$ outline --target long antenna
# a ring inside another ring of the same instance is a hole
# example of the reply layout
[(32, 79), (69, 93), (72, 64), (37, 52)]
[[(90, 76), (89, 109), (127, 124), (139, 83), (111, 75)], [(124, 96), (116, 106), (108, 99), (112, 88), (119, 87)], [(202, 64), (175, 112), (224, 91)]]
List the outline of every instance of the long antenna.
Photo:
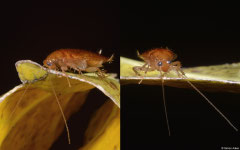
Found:
[(9, 119), (11, 119), (17, 108), (20, 104), (23, 99), (24, 95), (25, 97), (26, 92), (30, 85), (30, 83), (26, 85), (26, 88), (25, 88), (23, 93), (15, 106), (9, 117)]
[(52, 90), (56, 99), (58, 105), (62, 115), (65, 125), (67, 131), (68, 139), (68, 143), (71, 144), (70, 135), (69, 129), (67, 123), (64, 113), (59, 100), (57, 96), (56, 92), (54, 88), (51, 79), (50, 81)]
[(164, 80), (162, 76), (162, 72), (161, 74), (162, 85), (162, 89), (163, 101), (164, 105), (165, 115), (167, 124), (169, 136), (171, 136), (170, 128), (168, 118), (166, 104), (165, 96), (164, 85)]
[[(190, 81), (186, 80), (201, 96), (216, 110), (229, 124), (231, 126), (235, 129), (234, 130), (238, 131), (238, 130), (230, 121), (216, 106), (200, 91), (197, 87), (193, 85)], [(186, 79), (188, 79), (188, 78), (182, 70), (178, 70), (181, 72), (181, 76)], [(179, 72), (178, 74), (180, 75)]]

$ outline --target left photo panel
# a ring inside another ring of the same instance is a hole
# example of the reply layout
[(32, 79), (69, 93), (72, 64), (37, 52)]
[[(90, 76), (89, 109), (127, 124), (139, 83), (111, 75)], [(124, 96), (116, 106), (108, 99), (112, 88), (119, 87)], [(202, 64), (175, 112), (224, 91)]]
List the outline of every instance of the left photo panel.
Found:
[(85, 3), (77, 4), (70, 7), (47, 7), (37, 8), (33, 6), (23, 9), (13, 9), (15, 13), (5, 14), (2, 18), (6, 19), (5, 23), (3, 28), (7, 29), (3, 36), (4, 58), (0, 60), (4, 64), (9, 64), (3, 66), (4, 73), (1, 74), (2, 81), (0, 102), (0, 150), (40, 150), (44, 149), (55, 150), (120, 150), (120, 85), (119, 81), (120, 69), (120, 3), (108, 4), (108, 7), (100, 2), (94, 5)]

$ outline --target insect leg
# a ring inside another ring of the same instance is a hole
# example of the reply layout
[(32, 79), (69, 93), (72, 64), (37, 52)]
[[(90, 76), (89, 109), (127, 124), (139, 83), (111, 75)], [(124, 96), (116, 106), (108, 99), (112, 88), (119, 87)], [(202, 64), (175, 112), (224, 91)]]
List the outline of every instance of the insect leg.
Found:
[(147, 64), (146, 62), (143, 66), (136, 66), (132, 68), (136, 75), (141, 76), (139, 72), (139, 71), (143, 71), (147, 69), (145, 69)]
[(90, 72), (97, 72), (97, 75), (102, 78), (105, 78), (106, 76), (104, 72), (104, 71), (101, 70), (97, 67), (88, 67), (88, 69), (87, 67), (85, 71)]
[(82, 74), (82, 70), (84, 70), (87, 66), (87, 64), (85, 60), (73, 59), (69, 60), (65, 60), (65, 62), (66, 66), (67, 66), (75, 71), (77, 71), (81, 76)]
[(86, 69), (87, 72), (91, 72), (102, 71), (97, 67), (89, 67), (87, 68)]
[(135, 73), (139, 76), (143, 78), (139, 81), (138, 85), (139, 84), (140, 84), (144, 78), (144, 77), (140, 75), (139, 71), (144, 71), (145, 75), (144, 73), (145, 76), (148, 71), (152, 71), (155, 70), (149, 67), (151, 66), (147, 63), (146, 63), (142, 66), (136, 66), (132, 68)]
[[(180, 61), (175, 61), (171, 63), (172, 67), (175, 68), (177, 68), (179, 71), (181, 67), (182, 66)], [(176, 70), (177, 69), (175, 69), (175, 70)]]
[[(144, 72), (144, 76), (146, 76), (146, 74), (149, 70), (150, 66), (148, 64), (147, 67), (146, 67)], [(141, 83), (144, 78), (142, 76), (142, 78), (139, 82), (138, 84), (142, 84)]]
[(62, 71), (65, 75), (67, 79), (67, 81), (69, 85), (70, 88), (71, 86), (68, 76), (65, 71), (69, 70), (68, 69), (67, 66), (63, 65), (62, 64), (61, 69)]
[(78, 72), (79, 75), (82, 75), (83, 74), (81, 70), (82, 69), (80, 69), (76, 67), (73, 68), (73, 67), (70, 68), (74, 70), (75, 73), (75, 71)]
[(77, 69), (77, 70), (80, 76), (81, 75), (83, 74), (81, 70), (79, 69)]

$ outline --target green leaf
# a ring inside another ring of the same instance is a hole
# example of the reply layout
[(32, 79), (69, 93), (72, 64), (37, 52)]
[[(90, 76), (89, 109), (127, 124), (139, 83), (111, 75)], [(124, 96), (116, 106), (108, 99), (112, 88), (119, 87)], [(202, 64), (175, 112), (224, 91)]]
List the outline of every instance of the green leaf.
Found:
[[(220, 91), (240, 93), (240, 63), (234, 63), (232, 64), (226, 64), (210, 66), (206, 66), (187, 68), (182, 69), (185, 73), (188, 79), (183, 79), (180, 77), (178, 77), (176, 73), (172, 71), (164, 77), (164, 85), (181, 88), (193, 88), (184, 80), (187, 80), (191, 82), (197, 87), (201, 90), (212, 91)], [(120, 57), (120, 74), (121, 84), (137, 84), (142, 78), (143, 80), (141, 84), (160, 85), (162, 84), (162, 82), (158, 71), (154, 71), (148, 72), (145, 76), (144, 72), (140, 72), (142, 76), (137, 76), (132, 69), (135, 66), (141, 66), (145, 63), (140, 61), (129, 59), (130, 58)]]

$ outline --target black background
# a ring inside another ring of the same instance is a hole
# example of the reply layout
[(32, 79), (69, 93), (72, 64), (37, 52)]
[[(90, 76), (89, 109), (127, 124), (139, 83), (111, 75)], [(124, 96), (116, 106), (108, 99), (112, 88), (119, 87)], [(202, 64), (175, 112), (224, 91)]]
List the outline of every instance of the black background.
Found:
[[(164, 111), (161, 86), (131, 85), (121, 86), (121, 134), (122, 149), (178, 149), (182, 148), (187, 149), (220, 149), (225, 146), (232, 147), (237, 146), (239, 149), (239, 132), (235, 132), (235, 130), (194, 90), (165, 87), (167, 106), (170, 126), (172, 135), (169, 138)], [(160, 10), (165, 6), (156, 5), (160, 8), (150, 7), (146, 5), (143, 7), (137, 7), (125, 5), (121, 5), (121, 56), (137, 59), (136, 50), (143, 52), (149, 49), (160, 47), (167, 47), (173, 50), (178, 56), (178, 60), (182, 62), (183, 67), (190, 67), (206, 65), (214, 65), (228, 63), (239, 62), (240, 47), (239, 28), (238, 16), (226, 15), (220, 14), (216, 16), (206, 15), (179, 16), (175, 15), (167, 15), (171, 8), (164, 13)], [(219, 92), (211, 93), (203, 91), (208, 98), (231, 120), (236, 127), (240, 128), (239, 115), (240, 117), (239, 106), (239, 94)]]
[[(167, 15), (168, 12), (163, 13), (159, 11), (162, 8), (140, 7), (125, 4), (121, 4), (121, 10), (119, 0), (112, 3), (97, 2), (86, 4), (77, 4), (69, 6), (60, 7), (10, 6), (1, 10), (1, 63), (1, 95), (20, 83), (14, 65), (17, 60), (29, 59), (41, 63), (50, 52), (60, 48), (84, 48), (96, 51), (103, 47), (103, 55), (110, 56), (113, 52), (116, 55), (114, 63), (110, 65), (106, 65), (108, 72), (119, 72), (119, 55), (135, 59), (137, 59), (136, 52), (137, 48), (140, 52), (153, 48), (160, 47), (168, 47), (178, 54), (178, 58), (182, 63), (184, 67), (190, 67), (204, 65), (212, 65), (226, 63), (239, 62), (239, 56), (240, 43), (239, 32), (239, 16), (225, 15), (220, 14), (216, 16), (206, 15), (200, 16), (196, 15), (188, 16)], [(166, 87), (166, 96), (169, 119), (172, 132), (172, 136), (168, 137), (167, 129), (162, 100), (161, 87), (157, 86), (135, 85), (123, 85), (121, 89), (121, 139), (122, 149), (171, 149), (183, 147), (186, 149), (196, 149), (199, 147), (206, 149), (219, 149), (223, 146), (239, 146), (239, 133), (235, 132), (209, 104), (196, 92), (191, 90)], [(239, 94), (227, 93), (212, 93), (204, 92), (221, 111), (240, 129), (239, 115)], [(54, 145), (53, 149), (67, 149), (66, 133), (63, 133), (63, 138)], [(77, 142), (67, 148), (76, 149)], [(71, 124), (77, 128), (79, 124), (75, 123), (70, 123), (70, 129), (72, 130)], [(77, 137), (72, 137), (73, 141)], [(76, 116), (73, 120), (77, 120)]]

